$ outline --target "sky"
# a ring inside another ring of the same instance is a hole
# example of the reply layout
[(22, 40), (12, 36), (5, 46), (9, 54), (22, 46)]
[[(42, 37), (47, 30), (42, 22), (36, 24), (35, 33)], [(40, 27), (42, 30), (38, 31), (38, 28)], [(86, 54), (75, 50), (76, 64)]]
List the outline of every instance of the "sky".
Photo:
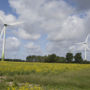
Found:
[[(23, 24), (12, 27), (8, 27), (6, 31), (6, 38), (5, 57), (8, 58), (13, 58), (24, 59), (29, 55), (46, 55), (54, 53), (59, 56), (65, 56), (67, 52), (73, 52), (74, 54), (77, 52), (82, 52), (83, 59), (84, 57), (84, 46), (78, 45), (74, 43), (83, 42), (87, 36), (90, 32), (90, 8), (90, 0), (0, 0), (0, 16), (4, 19), (6, 23), (11, 23), (21, 21), (25, 22)], [(1, 58), (2, 48), (2, 38), (0, 38), (0, 56)], [(0, 19), (0, 32), (2, 31), (3, 25), (2, 21)], [(90, 52), (88, 50), (87, 53), (87, 59), (90, 60), (90, 55), (89, 57)], [(89, 40), (88, 42), (89, 48), (90, 46), (90, 42)], [(90, 40), (90, 36), (89, 39)]]

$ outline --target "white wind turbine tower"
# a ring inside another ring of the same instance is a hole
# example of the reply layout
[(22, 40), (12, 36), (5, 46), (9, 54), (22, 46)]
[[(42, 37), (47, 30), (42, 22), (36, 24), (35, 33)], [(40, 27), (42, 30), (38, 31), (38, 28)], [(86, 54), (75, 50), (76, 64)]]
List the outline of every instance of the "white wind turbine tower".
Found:
[(90, 50), (90, 48), (88, 46), (88, 36), (89, 36), (88, 34), (84, 42), (76, 43), (77, 44), (78, 44), (82, 45), (85, 51), (84, 61), (85, 60), (87, 60), (87, 50)]
[(1, 20), (3, 24), (3, 28), (1, 32), (1, 38), (3, 38), (2, 51), (2, 61), (4, 61), (5, 55), (5, 46), (6, 34), (6, 30), (8, 26), (14, 26), (20, 24), (24, 23), (23, 22), (19, 22), (11, 23), (10, 24), (6, 23), (4, 19), (0, 16), (0, 20)]

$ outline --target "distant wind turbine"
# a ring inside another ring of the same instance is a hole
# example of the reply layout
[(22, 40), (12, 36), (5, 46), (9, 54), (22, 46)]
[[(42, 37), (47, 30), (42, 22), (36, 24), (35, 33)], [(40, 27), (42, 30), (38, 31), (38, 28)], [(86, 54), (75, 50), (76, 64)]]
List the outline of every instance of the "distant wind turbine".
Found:
[(17, 22), (9, 24), (6, 23), (4, 19), (0, 16), (0, 20), (1, 20), (3, 24), (3, 28), (1, 32), (1, 38), (3, 38), (2, 53), (2, 61), (4, 61), (5, 55), (5, 46), (6, 34), (6, 30), (8, 26), (13, 26), (24, 23), (22, 22)]
[(77, 43), (75, 44), (79, 44), (82, 45), (85, 51), (85, 54), (84, 59), (87, 60), (87, 50), (90, 50), (90, 48), (88, 46), (88, 36), (89, 36), (88, 34), (84, 42)]

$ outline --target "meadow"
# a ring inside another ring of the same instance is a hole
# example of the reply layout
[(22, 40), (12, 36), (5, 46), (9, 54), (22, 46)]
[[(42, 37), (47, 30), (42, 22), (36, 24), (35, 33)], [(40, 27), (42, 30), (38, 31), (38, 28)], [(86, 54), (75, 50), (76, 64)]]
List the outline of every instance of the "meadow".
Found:
[(72, 64), (56, 63), (38, 63), (22, 62), (10, 62), (2, 61), (4, 62), (0, 62), (0, 90), (90, 90), (90, 64)]

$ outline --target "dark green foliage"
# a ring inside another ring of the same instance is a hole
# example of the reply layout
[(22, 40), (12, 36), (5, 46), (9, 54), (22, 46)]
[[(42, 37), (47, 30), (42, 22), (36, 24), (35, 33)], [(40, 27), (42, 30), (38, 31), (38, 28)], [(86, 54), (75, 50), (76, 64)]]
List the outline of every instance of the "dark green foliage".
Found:
[(76, 63), (83, 63), (82, 54), (80, 53), (76, 53), (74, 57)]
[(56, 54), (50, 54), (52, 55), (48, 55), (47, 60), (47, 62), (56, 62), (57, 61), (57, 57)]
[[(17, 59), (6, 59), (3, 61), (7, 61), (18, 62), (25, 62), (25, 60)], [(0, 60), (1, 62), (1, 57)]]
[(73, 61), (73, 53), (67, 53), (66, 56), (66, 60), (69, 64), (70, 63)]
[(85, 60), (84, 62), (83, 60), (83, 64), (90, 64), (90, 61)]
[(37, 56), (33, 55), (31, 56), (27, 56), (26, 59), (27, 62), (49, 62), (54, 63), (52, 62), (61, 63), (65, 63), (66, 61), (67, 60), (63, 57), (56, 56), (56, 54), (51, 54), (47, 56)]
[(47, 57), (48, 56), (37, 56), (33, 55), (31, 56), (27, 56), (26, 59), (27, 62), (42, 62), (46, 61)]
[[(85, 64), (83, 63), (88, 64), (90, 63), (90, 61), (83, 61), (82, 56), (81, 58), (81, 53), (77, 53), (74, 58), (73, 53), (68, 53), (67, 52), (66, 57), (67, 58), (58, 56), (55, 54), (51, 54), (47, 56), (35, 56), (37, 55), (28, 56), (26, 57), (26, 61), (29, 62), (43, 62), (56, 63), (82, 63)], [(76, 59), (75, 60), (75, 61), (72, 60)]]
[(57, 61), (55, 62), (60, 63), (65, 63), (66, 62), (66, 58), (65, 57), (61, 57), (57, 56), (56, 59), (57, 57)]

